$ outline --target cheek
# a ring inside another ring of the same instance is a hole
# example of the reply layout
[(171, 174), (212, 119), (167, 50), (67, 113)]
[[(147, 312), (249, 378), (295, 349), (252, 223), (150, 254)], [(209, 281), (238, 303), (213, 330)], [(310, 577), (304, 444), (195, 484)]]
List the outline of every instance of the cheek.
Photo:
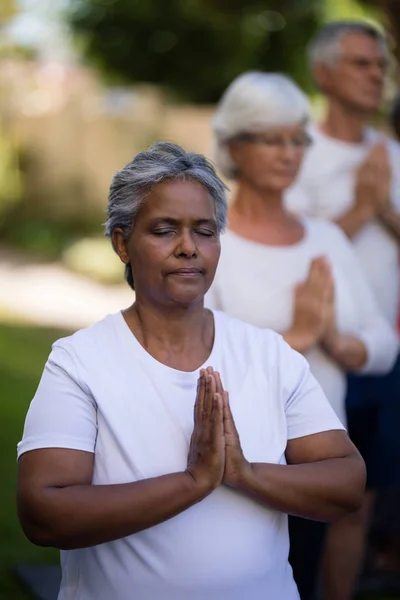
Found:
[(208, 272), (211, 272), (216, 270), (220, 256), (221, 250), (220, 241), (216, 239), (212, 242), (206, 243), (208, 244), (203, 244), (200, 250)]
[(164, 259), (165, 254), (165, 250), (158, 240), (153, 241), (155, 242), (151, 242), (132, 244), (130, 251), (130, 255), (132, 266), (146, 271), (146, 273), (150, 272), (160, 266)]

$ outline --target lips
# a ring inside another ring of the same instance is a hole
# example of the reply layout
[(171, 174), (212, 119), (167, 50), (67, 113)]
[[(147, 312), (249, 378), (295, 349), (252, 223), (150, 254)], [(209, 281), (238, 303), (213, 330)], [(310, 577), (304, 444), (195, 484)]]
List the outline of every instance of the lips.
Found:
[(173, 275), (185, 277), (194, 277), (202, 274), (202, 272), (200, 269), (192, 268), (181, 268), (170, 272), (170, 275)]

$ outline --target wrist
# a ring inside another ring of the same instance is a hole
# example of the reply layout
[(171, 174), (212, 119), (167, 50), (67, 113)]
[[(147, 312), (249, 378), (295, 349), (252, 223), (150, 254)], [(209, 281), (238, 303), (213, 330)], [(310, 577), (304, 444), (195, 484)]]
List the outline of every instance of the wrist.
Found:
[(244, 468), (240, 472), (240, 474), (236, 477), (234, 482), (230, 481), (229, 486), (238, 491), (247, 492), (255, 488), (256, 477), (254, 472), (252, 463), (245, 461)]
[(341, 340), (341, 335), (335, 328), (326, 333), (321, 340), (321, 345), (324, 349), (330, 356), (335, 357), (340, 354)]
[(200, 501), (211, 493), (217, 486), (216, 482), (211, 481), (211, 478), (197, 474), (195, 468), (189, 467), (182, 473), (186, 478), (186, 484), (190, 492), (193, 496), (195, 500)]
[(295, 325), (285, 333), (283, 337), (288, 344), (295, 350), (300, 353), (304, 353), (311, 349), (317, 342), (317, 338), (314, 334), (299, 330)]
[(360, 220), (364, 223), (368, 221), (374, 217), (377, 211), (377, 208), (372, 204), (356, 204), (353, 210), (357, 213), (356, 214)]

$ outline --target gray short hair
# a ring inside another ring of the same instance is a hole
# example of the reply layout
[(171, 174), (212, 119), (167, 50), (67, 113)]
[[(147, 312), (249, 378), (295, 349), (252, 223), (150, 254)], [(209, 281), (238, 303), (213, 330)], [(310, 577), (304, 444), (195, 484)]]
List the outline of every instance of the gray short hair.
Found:
[[(226, 186), (217, 175), (213, 165), (203, 155), (186, 151), (176, 144), (168, 142), (156, 142), (149, 149), (136, 155), (133, 160), (115, 174), (110, 187), (107, 210), (107, 220), (105, 226), (105, 233), (110, 239), (115, 228), (121, 228), (128, 238), (133, 228), (135, 218), (149, 193), (156, 185), (164, 181), (178, 179), (188, 180), (192, 179), (203, 185), (208, 191), (213, 199), (218, 233), (223, 232), (226, 226), (227, 210)], [(133, 273), (129, 264), (125, 267), (125, 277), (130, 286), (134, 289)]]
[(327, 66), (334, 66), (340, 57), (340, 52), (341, 48), (340, 43), (343, 37), (347, 35), (360, 33), (368, 36), (380, 43), (385, 54), (388, 54), (387, 42), (385, 36), (376, 28), (368, 23), (360, 21), (336, 21), (328, 24), (320, 29), (308, 47), (308, 58), (311, 69), (318, 64), (324, 64)]
[(243, 133), (254, 133), (261, 127), (269, 128), (306, 123), (309, 117), (309, 103), (307, 97), (293, 81), (284, 75), (260, 72), (255, 71), (242, 74), (231, 83), (220, 100), (213, 120), (214, 142), (214, 155), (217, 166), (225, 177), (232, 179), (236, 178), (236, 167), (230, 154), (226, 143)]

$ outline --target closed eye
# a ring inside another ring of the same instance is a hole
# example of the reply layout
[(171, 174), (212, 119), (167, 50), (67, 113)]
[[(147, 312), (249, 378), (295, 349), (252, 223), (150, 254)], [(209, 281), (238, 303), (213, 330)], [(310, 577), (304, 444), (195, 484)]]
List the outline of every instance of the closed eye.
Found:
[(175, 231), (171, 229), (167, 229), (163, 230), (156, 230), (152, 232), (153, 234), (154, 235), (159, 236), (163, 236), (175, 233)]
[(209, 230), (200, 229), (202, 230), (196, 230), (195, 233), (203, 236), (210, 237), (215, 235), (215, 234), (213, 231)]

